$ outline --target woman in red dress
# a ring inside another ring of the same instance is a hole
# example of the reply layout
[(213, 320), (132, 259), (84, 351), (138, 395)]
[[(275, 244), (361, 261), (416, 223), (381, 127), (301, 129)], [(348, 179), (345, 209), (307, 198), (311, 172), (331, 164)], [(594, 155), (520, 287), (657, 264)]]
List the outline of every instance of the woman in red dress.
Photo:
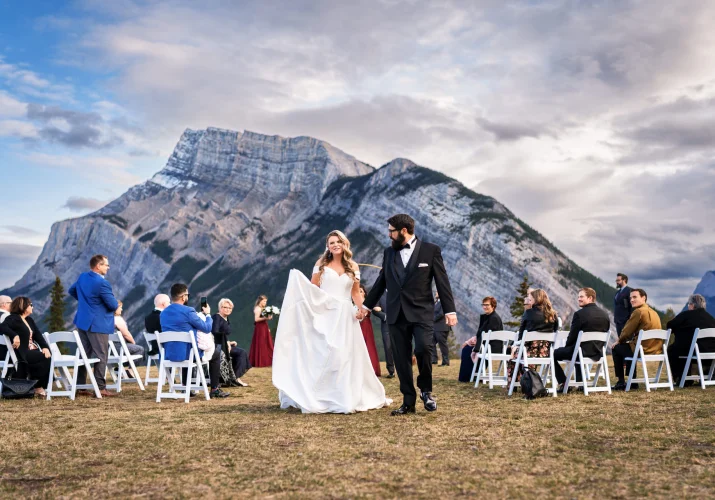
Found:
[[(364, 319), (360, 321), (360, 325), (374, 371), (376, 376), (380, 378), (381, 374), (379, 358), (375, 342), (370, 312), (368, 312)], [(361, 282), (360, 287), (360, 292), (364, 299), (366, 295), (366, 291), (365, 287)]]
[(267, 322), (272, 318), (272, 314), (262, 318), (261, 314), (267, 303), (267, 297), (264, 295), (260, 295), (255, 302), (254, 313), (254, 331), (249, 353), (249, 362), (254, 367), (268, 367), (272, 366), (272, 362), (274, 345)]

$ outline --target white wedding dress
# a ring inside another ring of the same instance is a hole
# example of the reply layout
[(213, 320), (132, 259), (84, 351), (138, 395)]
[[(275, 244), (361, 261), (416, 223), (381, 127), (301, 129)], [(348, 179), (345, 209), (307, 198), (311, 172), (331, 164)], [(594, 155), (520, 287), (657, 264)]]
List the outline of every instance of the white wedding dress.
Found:
[(320, 288), (314, 285), (298, 270), (291, 269), (277, 329), (273, 358), (273, 385), (278, 388), (281, 408), (295, 407), (306, 413), (350, 413), (383, 407), (392, 403), (385, 395), (385, 389), (373, 371), (367, 348), (351, 300), (352, 278), (345, 274), (341, 275), (325, 266)]

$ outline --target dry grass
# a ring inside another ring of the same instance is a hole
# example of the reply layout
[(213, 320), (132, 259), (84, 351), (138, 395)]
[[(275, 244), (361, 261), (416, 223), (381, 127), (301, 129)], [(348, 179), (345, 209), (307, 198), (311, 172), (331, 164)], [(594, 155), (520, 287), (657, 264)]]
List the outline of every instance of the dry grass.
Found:
[[(230, 390), (232, 396), (224, 400), (154, 403), (155, 385), (145, 394), (131, 387), (119, 397), (104, 400), (0, 401), (0, 494), (4, 496), (81, 497), (138, 496), (161, 497), (457, 497), (625, 497), (642, 496), (707, 498), (715, 496), (715, 389), (694, 389), (593, 395), (574, 394), (528, 402), (516, 397), (509, 400), (502, 390), (475, 389), (469, 384), (456, 383), (457, 366), (434, 369), (439, 411), (429, 414), (420, 407), (416, 416), (390, 417), (388, 408), (356, 415), (308, 415), (278, 409), (276, 391), (270, 383), (270, 369), (253, 369), (244, 378), (252, 387)], [(383, 380), (389, 396), (400, 400), (397, 379)]]

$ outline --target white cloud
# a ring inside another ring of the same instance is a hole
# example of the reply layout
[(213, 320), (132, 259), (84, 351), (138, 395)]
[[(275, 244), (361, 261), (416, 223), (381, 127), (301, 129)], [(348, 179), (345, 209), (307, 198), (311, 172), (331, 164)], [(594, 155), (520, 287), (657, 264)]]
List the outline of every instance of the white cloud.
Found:
[(24, 116), (26, 112), (27, 105), (24, 103), (19, 101), (3, 90), (0, 90), (0, 117), (11, 117), (9, 118)]

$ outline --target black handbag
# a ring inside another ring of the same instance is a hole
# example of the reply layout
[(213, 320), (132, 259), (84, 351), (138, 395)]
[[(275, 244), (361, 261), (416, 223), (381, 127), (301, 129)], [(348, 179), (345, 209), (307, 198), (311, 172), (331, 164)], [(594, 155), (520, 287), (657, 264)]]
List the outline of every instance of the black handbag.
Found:
[(33, 398), (35, 394), (35, 387), (38, 382), (37, 380), (14, 379), (0, 378), (0, 382), (2, 389), (0, 396), (4, 399), (12, 399)]
[(544, 387), (543, 382), (539, 374), (530, 368), (526, 368), (523, 373), (520, 381), (522, 393), (524, 394), (524, 399), (532, 400), (533, 399), (546, 396), (548, 393), (547, 389)]

